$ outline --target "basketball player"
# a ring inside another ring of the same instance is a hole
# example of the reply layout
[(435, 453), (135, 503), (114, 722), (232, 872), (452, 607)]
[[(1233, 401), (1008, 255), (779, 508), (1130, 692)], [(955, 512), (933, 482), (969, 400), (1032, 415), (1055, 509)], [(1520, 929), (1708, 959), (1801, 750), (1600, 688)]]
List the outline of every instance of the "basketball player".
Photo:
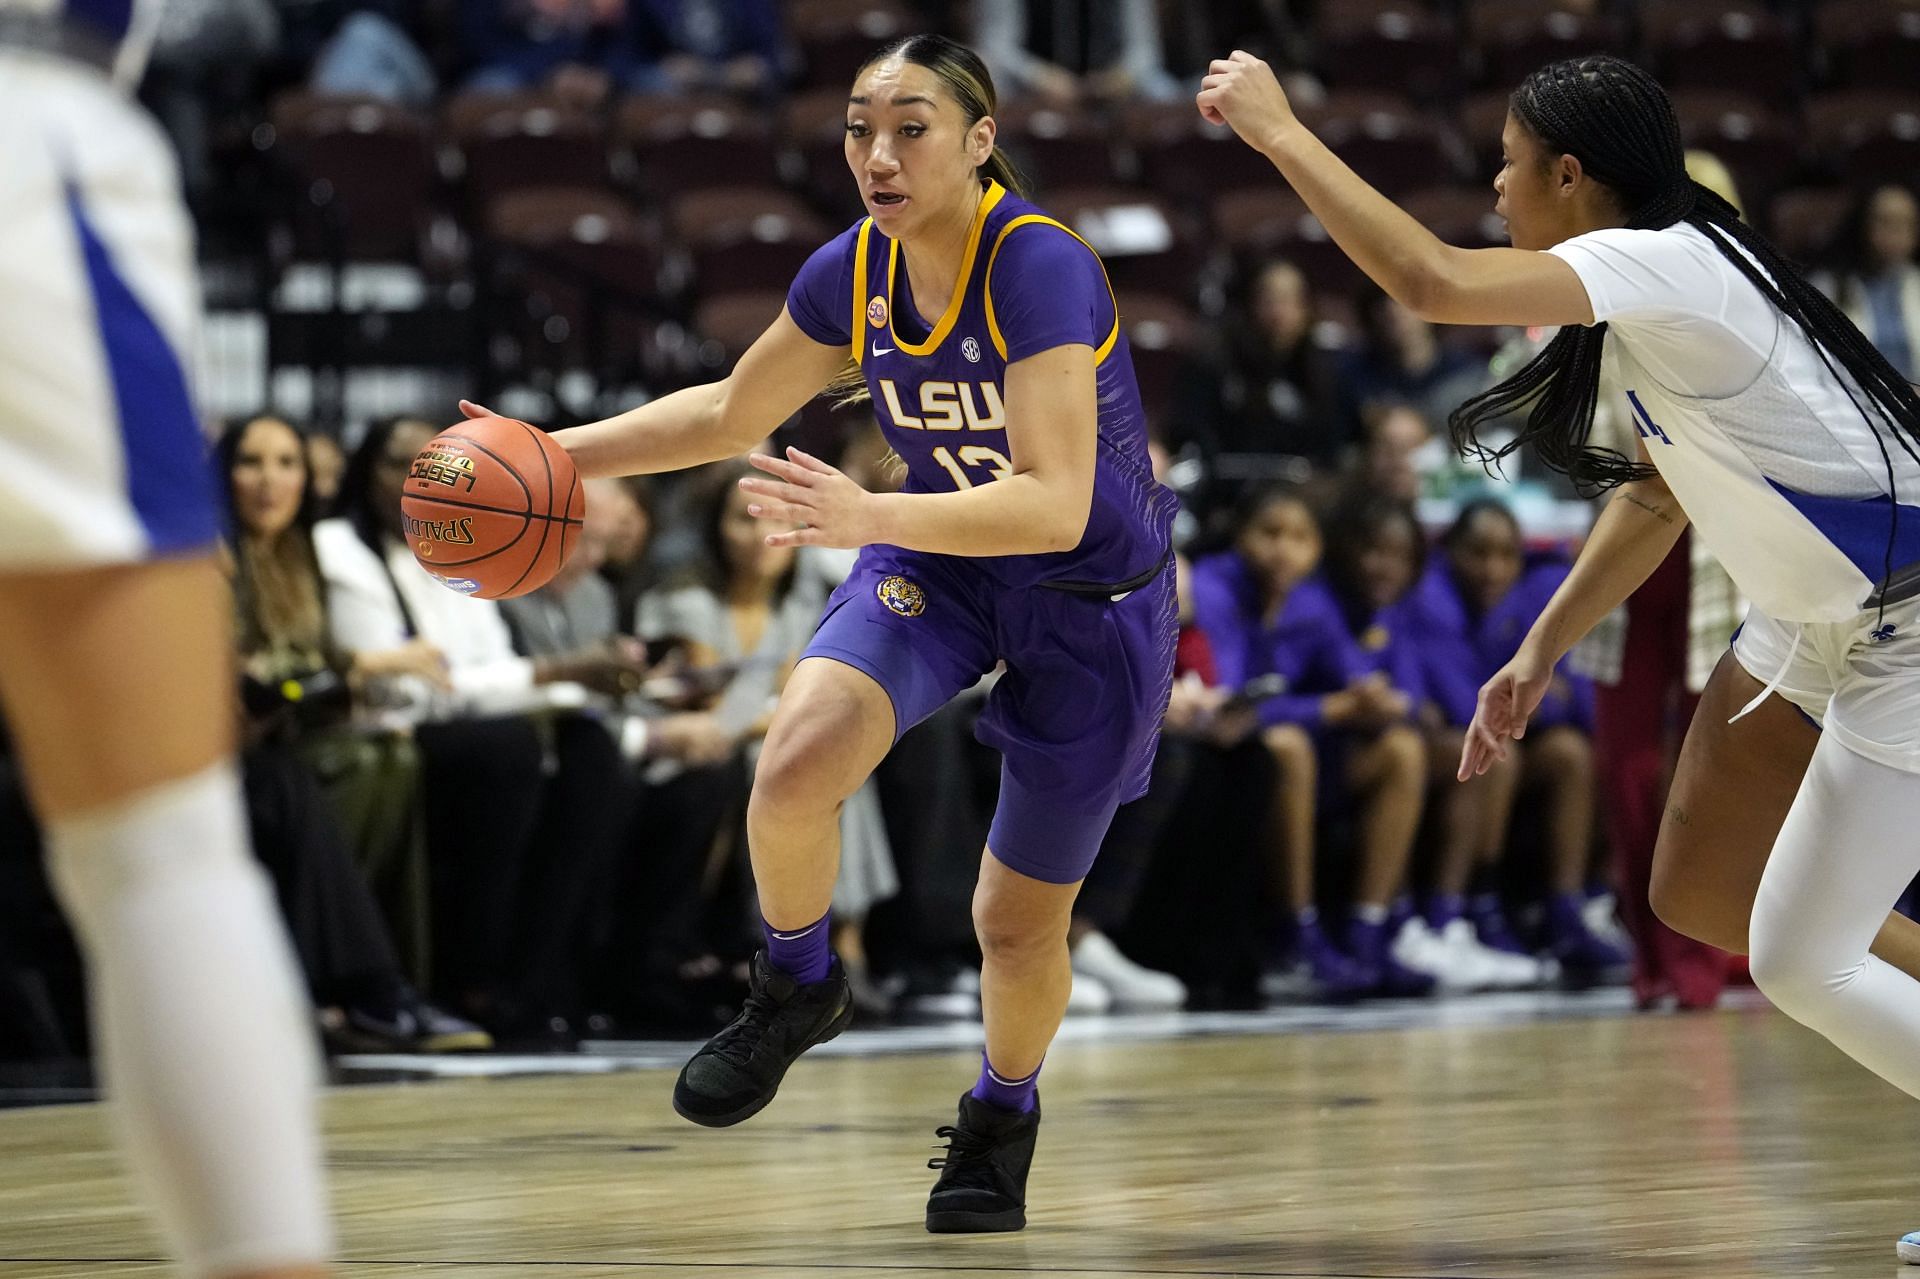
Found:
[(311, 1021), (266, 878), (249, 853), (235, 767), (231, 607), (217, 560), (216, 489), (181, 367), (198, 309), (190, 231), (170, 150), (152, 121), (127, 101), (158, 14), (126, 0), (0, 1), (0, 405), (0, 696), (32, 800), (45, 827), (50, 877), (86, 956), (103, 1077), (127, 1154), (171, 1250), (190, 1275), (284, 1279), (322, 1275), (330, 1248), (312, 1103), (317, 1071)]
[[(1617, 487), (1571, 573), (1510, 663), (1482, 687), (1458, 775), (1479, 774), (1524, 732), (1559, 657), (1658, 567), (1689, 520), (1753, 604), (1689, 731), (1656, 855), (1654, 904), (1673, 927), (1728, 949), (1750, 950), (1754, 980), (1777, 1004), (1896, 1086), (1920, 1096), (1920, 998), (1914, 924), (1887, 912), (1920, 867), (1920, 632), (1920, 398), (1852, 324), (1719, 197), (1687, 177), (1674, 110), (1658, 83), (1632, 64), (1606, 56), (1552, 63), (1530, 76), (1512, 96), (1496, 190), (1514, 248), (1467, 251), (1447, 247), (1366, 184), (1301, 127), (1269, 67), (1242, 51), (1210, 65), (1197, 105), (1269, 157), (1358, 266), (1408, 306), (1435, 322), (1564, 326), (1533, 363), (1454, 413), (1455, 438), (1489, 458), (1532, 440), (1543, 460), (1589, 488)], [(1636, 460), (1586, 444), (1601, 379), (1638, 425)], [(1477, 443), (1482, 424), (1522, 409), (1529, 413), (1516, 441), (1497, 450)], [(1920, 1237), (1908, 1236), (1902, 1256), (1920, 1259)]]
[(1143, 793), (1172, 676), (1177, 611), (1169, 540), (1175, 499), (1152, 479), (1132, 362), (1100, 260), (1078, 237), (1025, 201), (995, 145), (994, 86), (975, 53), (940, 36), (913, 36), (886, 48), (859, 70), (848, 102), (845, 153), (870, 215), (815, 253), (791, 289), (786, 308), (725, 379), (556, 436), (588, 477), (669, 470), (746, 450), (823, 388), (865, 388), (908, 474), (902, 494), (875, 494), (799, 450), (754, 460), (767, 476), (743, 481), (757, 515), (781, 526), (769, 544), (864, 548), (783, 693), (759, 762), (749, 813), (750, 851), (767, 933), (744, 1012), (686, 1064), (673, 1095), (679, 1113), (709, 1127), (739, 1123), (769, 1103), (786, 1069), (806, 1048), (837, 1035), (851, 1015), (846, 975), (827, 947), (841, 805), (905, 731), (1004, 661), (979, 734), (1004, 754), (1001, 793), (972, 907), (983, 955), (984, 1060), (976, 1085), (963, 1096), (925, 1219), (932, 1231), (1017, 1231), (1025, 1224), (1025, 1184), (1039, 1122), (1036, 1078), (1070, 994), (1069, 911), (1117, 805)]

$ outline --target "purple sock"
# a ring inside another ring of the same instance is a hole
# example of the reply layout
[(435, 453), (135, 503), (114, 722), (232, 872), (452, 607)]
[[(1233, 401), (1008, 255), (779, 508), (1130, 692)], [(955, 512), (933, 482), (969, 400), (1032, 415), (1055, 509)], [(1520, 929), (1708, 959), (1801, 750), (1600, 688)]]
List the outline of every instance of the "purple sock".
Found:
[(1031, 1112), (1036, 1107), (1038, 1068), (1023, 1079), (1010, 1080), (996, 1072), (983, 1051), (981, 1074), (970, 1095), (974, 1098), (1002, 1110), (1022, 1114)]
[(830, 969), (830, 911), (813, 924), (800, 930), (777, 931), (762, 918), (768, 964), (775, 970), (786, 974), (801, 984), (811, 984), (825, 979)]

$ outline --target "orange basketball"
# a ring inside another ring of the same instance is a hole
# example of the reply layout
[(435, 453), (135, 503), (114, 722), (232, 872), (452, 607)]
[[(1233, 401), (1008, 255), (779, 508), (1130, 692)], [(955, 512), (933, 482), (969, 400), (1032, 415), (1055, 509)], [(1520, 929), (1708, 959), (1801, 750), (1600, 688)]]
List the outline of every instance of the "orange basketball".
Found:
[(452, 590), (486, 599), (505, 599), (530, 592), (549, 582), (577, 544), (585, 512), (584, 488), (568, 454), (545, 433), (513, 418), (489, 417), (467, 420), (440, 433), (417, 456), (406, 479), (401, 503), (405, 530), (418, 562)]

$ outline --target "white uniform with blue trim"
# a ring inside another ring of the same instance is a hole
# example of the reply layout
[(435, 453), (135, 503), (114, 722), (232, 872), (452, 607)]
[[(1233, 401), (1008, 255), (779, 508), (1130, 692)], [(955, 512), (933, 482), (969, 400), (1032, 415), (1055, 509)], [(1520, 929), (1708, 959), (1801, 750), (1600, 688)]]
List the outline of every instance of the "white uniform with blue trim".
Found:
[(135, 561), (207, 546), (217, 535), (215, 492), (187, 381), (185, 356), (195, 341), (199, 302), (191, 235), (172, 150), (150, 117), (129, 99), (127, 87), (137, 77), (152, 13), (132, 0), (69, 0), (61, 5), (0, 0), (0, 571), (70, 568)]
[[(1870, 603), (1891, 561), (1895, 581), (1920, 559), (1920, 467), (1856, 385), (1831, 369), (1799, 327), (1773, 307), (1700, 230), (1681, 223), (1663, 230), (1605, 229), (1576, 237), (1548, 250), (1572, 265), (1584, 284), (1597, 321), (1608, 323), (1601, 384), (1636, 425), (1642, 444), (1700, 536), (1753, 606), (1735, 644), (1735, 655), (1753, 676), (1772, 685), (1862, 754), (1899, 768), (1920, 772), (1920, 602), (1909, 600), (1880, 609)], [(1877, 434), (1859, 409), (1876, 416)]]

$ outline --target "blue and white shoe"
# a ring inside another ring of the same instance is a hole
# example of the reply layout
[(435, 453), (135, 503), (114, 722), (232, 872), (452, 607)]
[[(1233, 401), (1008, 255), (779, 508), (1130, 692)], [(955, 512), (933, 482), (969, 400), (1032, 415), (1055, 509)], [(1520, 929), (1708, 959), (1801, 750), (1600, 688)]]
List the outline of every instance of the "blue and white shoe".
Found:
[(1902, 1263), (1920, 1266), (1920, 1230), (1906, 1234), (1896, 1244), (1897, 1257)]

